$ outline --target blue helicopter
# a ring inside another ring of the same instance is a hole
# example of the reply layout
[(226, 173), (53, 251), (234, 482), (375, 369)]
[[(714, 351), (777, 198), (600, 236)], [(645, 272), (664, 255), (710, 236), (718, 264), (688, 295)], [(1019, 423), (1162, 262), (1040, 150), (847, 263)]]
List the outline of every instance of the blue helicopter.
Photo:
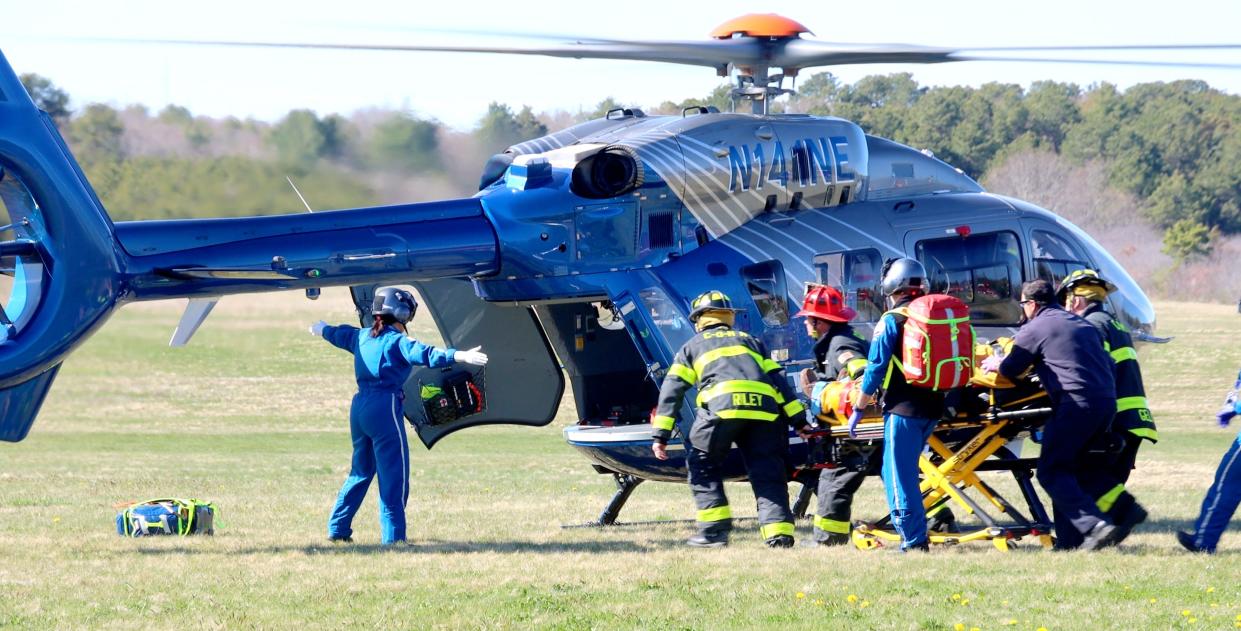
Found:
[[(983, 337), (1011, 333), (1021, 312), (1016, 300), (1023, 280), (1058, 280), (1076, 268), (1096, 268), (1122, 289), (1109, 298), (1113, 310), (1141, 337), (1154, 340), (1155, 314), (1151, 303), (1125, 270), (1091, 237), (1053, 213), (1022, 201), (988, 193), (968, 175), (924, 152), (867, 133), (856, 124), (837, 118), (767, 112), (799, 70), (824, 65), (903, 62), (923, 63), (1002, 58), (1003, 48), (972, 56), (969, 51), (899, 45), (847, 46), (803, 38), (809, 29), (780, 15), (750, 15), (722, 24), (708, 41), (646, 42), (587, 40), (536, 48), (380, 47), (661, 61), (735, 70), (734, 104), (750, 104), (749, 114), (696, 106), (674, 116), (649, 116), (637, 109), (616, 109), (597, 119), (510, 147), (486, 163), (477, 195), (464, 199), (264, 217), (112, 222), (51, 120), (37, 109), (2, 55), (0, 65), (0, 269), (10, 294), (0, 308), (0, 440), (20, 441), (27, 435), (64, 359), (126, 302), (190, 298), (172, 343), (185, 344), (223, 295), (302, 288), (313, 298), (323, 286), (349, 286), (361, 320), (367, 322), (372, 291), (382, 284), (413, 284), (448, 346), (487, 348), (492, 360), (484, 370), (421, 370), (407, 383), (407, 415), (426, 447), (465, 427), (499, 423), (543, 426), (553, 421), (567, 382), (572, 387), (580, 423), (564, 429), (565, 438), (601, 472), (615, 476), (619, 489), (598, 521), (612, 524), (633, 488), (644, 480), (685, 481), (681, 459), (660, 462), (651, 456), (648, 417), (667, 366), (693, 330), (687, 318), (689, 300), (709, 288), (724, 291), (742, 308), (737, 325), (759, 337), (791, 375), (812, 363), (811, 342), (792, 315), (806, 282), (824, 282), (842, 289), (864, 328), (884, 311), (877, 278), (884, 259), (910, 255), (926, 264), (934, 289), (965, 300)], [(263, 42), (192, 42), (201, 45), (345, 47), (352, 46)], [(806, 444), (792, 436), (793, 459), (805, 458)], [(742, 475), (739, 457), (731, 463), (734, 476)]]

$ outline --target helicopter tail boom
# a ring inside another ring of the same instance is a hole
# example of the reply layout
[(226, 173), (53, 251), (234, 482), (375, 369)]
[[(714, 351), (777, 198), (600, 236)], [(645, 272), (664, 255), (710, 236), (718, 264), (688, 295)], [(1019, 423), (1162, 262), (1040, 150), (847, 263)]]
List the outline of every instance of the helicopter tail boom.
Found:
[(126, 222), (116, 224), (117, 239), (127, 252), (127, 300), (148, 300), (347, 285), (489, 275), (500, 268), (496, 233), (477, 199), (460, 199), (404, 205), (262, 217)]
[(497, 234), (478, 199), (468, 199), (266, 217), (113, 223), (50, 118), (39, 110), (4, 57), (0, 53), (0, 440), (14, 442), (25, 438), (64, 359), (105, 322), (118, 304), (129, 301), (185, 297), (209, 299), (227, 294), (329, 286), (471, 277), (495, 273), (500, 268)]

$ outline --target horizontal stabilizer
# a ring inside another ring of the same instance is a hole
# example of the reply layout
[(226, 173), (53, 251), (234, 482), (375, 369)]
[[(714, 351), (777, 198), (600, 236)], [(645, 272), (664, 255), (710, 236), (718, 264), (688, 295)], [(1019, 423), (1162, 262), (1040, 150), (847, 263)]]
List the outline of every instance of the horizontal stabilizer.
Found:
[(0, 390), (0, 440), (11, 442), (18, 442), (24, 439), (37, 415), (40, 408), (61, 365), (57, 364), (45, 372), (23, 383)]
[(182, 347), (187, 344), (218, 302), (218, 298), (191, 298), (168, 345), (172, 347)]

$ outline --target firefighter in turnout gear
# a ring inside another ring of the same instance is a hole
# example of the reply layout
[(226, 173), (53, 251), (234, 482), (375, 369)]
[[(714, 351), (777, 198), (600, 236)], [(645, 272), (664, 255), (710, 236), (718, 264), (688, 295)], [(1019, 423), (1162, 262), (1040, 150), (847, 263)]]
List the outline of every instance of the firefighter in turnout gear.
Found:
[[(1148, 514), (1135, 500), (1125, 487), (1136, 460), (1136, 454), (1143, 441), (1157, 442), (1158, 434), (1146, 399), (1141, 372), (1131, 338), (1125, 325), (1103, 309), (1103, 300), (1117, 288), (1092, 269), (1074, 270), (1065, 278), (1057, 290), (1057, 299), (1071, 312), (1083, 318), (1097, 329), (1103, 338), (1105, 347), (1114, 361), (1117, 412), (1112, 422), (1112, 431), (1120, 435), (1123, 445), (1117, 454), (1099, 467), (1105, 475), (1093, 476), (1085, 490), (1096, 498), (1097, 506), (1116, 524), (1131, 527), (1144, 521)], [(1079, 542), (1073, 537), (1066, 541), (1063, 537), (1056, 544), (1062, 547), (1070, 547)]]
[[(826, 285), (809, 285), (802, 308), (794, 317), (804, 317), (807, 334), (814, 340), (815, 368), (803, 371), (801, 381), (803, 389), (809, 395), (813, 381), (827, 381), (845, 378), (859, 379), (866, 367), (869, 348), (868, 341), (856, 333), (848, 323), (856, 314), (853, 309), (845, 305), (840, 290)], [(814, 540), (821, 545), (844, 545), (850, 542), (851, 508), (854, 495), (868, 474), (878, 472), (882, 462), (882, 451), (875, 450), (869, 453), (855, 453), (866, 462), (861, 468), (839, 467), (820, 470), (817, 487), (818, 505), (814, 520)]]
[(690, 319), (698, 333), (680, 349), (663, 382), (653, 422), (653, 452), (661, 461), (668, 458), (666, 446), (686, 392), (697, 387), (695, 418), (685, 438), (690, 487), (696, 503), (699, 533), (686, 542), (695, 547), (721, 547), (726, 545), (731, 528), (731, 509), (724, 490), (721, 466), (733, 443), (741, 450), (756, 499), (761, 532), (769, 547), (792, 547), (794, 526), (788, 495), (785, 456), (787, 449), (789, 424), (803, 433), (808, 429), (804, 407), (791, 388), (780, 365), (769, 358), (762, 343), (745, 332), (732, 329), (736, 312), (727, 296), (718, 291), (708, 291), (693, 301)]

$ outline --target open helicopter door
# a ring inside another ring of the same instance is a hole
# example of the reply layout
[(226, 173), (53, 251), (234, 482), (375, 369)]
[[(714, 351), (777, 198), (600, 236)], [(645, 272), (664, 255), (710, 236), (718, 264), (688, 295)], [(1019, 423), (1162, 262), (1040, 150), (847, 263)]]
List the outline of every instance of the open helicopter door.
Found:
[[(463, 279), (439, 279), (412, 283), (420, 295), (421, 306), (430, 313), (446, 346), (461, 350), (481, 346), (490, 358), (485, 368), (460, 364), (447, 368), (419, 368), (414, 371), (405, 386), (405, 414), (428, 449), (445, 436), (463, 428), (488, 424), (547, 425), (555, 418), (564, 390), (563, 373), (531, 308), (503, 306), (485, 302), (477, 297), (470, 282)], [(354, 301), (367, 322), (375, 287), (360, 286), (351, 289)]]

